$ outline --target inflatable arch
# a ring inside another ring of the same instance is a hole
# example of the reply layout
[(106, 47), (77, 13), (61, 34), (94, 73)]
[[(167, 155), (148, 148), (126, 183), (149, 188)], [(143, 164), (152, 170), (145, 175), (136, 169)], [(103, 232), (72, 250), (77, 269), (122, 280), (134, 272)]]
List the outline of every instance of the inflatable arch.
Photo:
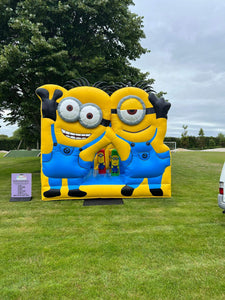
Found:
[(114, 91), (111, 96), (96, 86), (79, 86), (69, 89), (56, 85), (50, 84), (39, 87), (35, 92), (41, 101), (41, 168), (42, 200), (90, 199), (95, 198), (118, 198), (171, 197), (171, 166), (169, 149), (163, 142), (167, 127), (167, 114), (171, 104), (161, 98), (138, 87), (122, 87)]

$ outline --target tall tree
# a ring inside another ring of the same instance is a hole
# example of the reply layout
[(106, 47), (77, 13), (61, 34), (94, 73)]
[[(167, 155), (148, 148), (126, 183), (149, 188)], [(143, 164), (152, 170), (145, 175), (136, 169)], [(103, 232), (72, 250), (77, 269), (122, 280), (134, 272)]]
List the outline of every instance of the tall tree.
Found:
[[(131, 66), (130, 62), (148, 51), (140, 45), (140, 39), (145, 37), (143, 30), (142, 18), (131, 12), (128, 7), (133, 4), (133, 0), (63, 0), (59, 1), (53, 0), (22, 0), (1, 0), (0, 5), (1, 22), (0, 27), (0, 109), (8, 109), (12, 112), (5, 119), (12, 124), (16, 122), (23, 128), (32, 128), (31, 132), (36, 132), (39, 127), (39, 103), (34, 94), (35, 89), (43, 84), (52, 83), (62, 85), (69, 79), (84, 76), (91, 82), (105, 80), (111, 83), (122, 80), (135, 82), (147, 78), (148, 73), (143, 73), (138, 69)], [(152, 84), (155, 80), (149, 78), (148, 82)]]
[(198, 135), (198, 143), (200, 148), (203, 149), (205, 145), (205, 136), (204, 132), (202, 128), (200, 128)]
[(185, 148), (188, 148), (189, 144), (188, 130), (186, 129), (188, 129), (188, 125), (183, 125), (182, 127), (184, 131), (182, 132), (181, 137), (181, 146)]

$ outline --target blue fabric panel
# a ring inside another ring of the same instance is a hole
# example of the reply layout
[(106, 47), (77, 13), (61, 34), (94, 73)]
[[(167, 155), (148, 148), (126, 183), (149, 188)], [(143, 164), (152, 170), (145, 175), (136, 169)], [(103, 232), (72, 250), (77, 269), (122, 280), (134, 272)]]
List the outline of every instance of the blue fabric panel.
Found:
[(62, 179), (60, 178), (49, 178), (49, 184), (51, 189), (61, 189), (62, 183)]

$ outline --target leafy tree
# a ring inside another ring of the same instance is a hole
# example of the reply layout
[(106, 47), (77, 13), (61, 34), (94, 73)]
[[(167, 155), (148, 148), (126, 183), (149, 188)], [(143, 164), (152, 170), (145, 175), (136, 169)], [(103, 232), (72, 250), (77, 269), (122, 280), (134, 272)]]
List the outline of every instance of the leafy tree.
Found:
[(187, 128), (188, 130), (188, 125), (184, 125), (182, 126), (184, 130), (182, 134), (181, 135), (181, 145), (182, 147), (187, 148), (189, 145), (189, 139), (187, 133), (188, 135), (188, 131)]
[(0, 140), (7, 139), (8, 139), (8, 136), (3, 134), (0, 134)]
[(219, 133), (217, 137), (219, 147), (220, 146), (221, 147), (225, 147), (225, 135), (221, 133)]
[(200, 128), (198, 135), (198, 143), (200, 148), (203, 149), (205, 145), (205, 136), (204, 132), (202, 128)]
[(215, 148), (216, 144), (216, 143), (213, 137), (210, 137), (209, 142), (209, 148)]
[(202, 128), (200, 128), (199, 133), (198, 132), (199, 137), (204, 137), (205, 136), (204, 132)]
[[(145, 37), (143, 30), (142, 18), (129, 11), (129, 6), (134, 4), (132, 0), (63, 0), (59, 1), (53, 0), (21, 0), (1, 0), (0, 5), (1, 22), (0, 27), (0, 105), (2, 109), (8, 109), (12, 112), (4, 119), (13, 125), (16, 121), (21, 128), (33, 128), (27, 133), (33, 136), (32, 131), (38, 131), (40, 118), (39, 107), (40, 103), (34, 94), (35, 89), (43, 84), (52, 83), (62, 85), (72, 78), (85, 77), (92, 83), (101, 80), (111, 83), (119, 81), (131, 81), (146, 80), (148, 73), (141, 73), (139, 69), (132, 67), (130, 62), (148, 51), (140, 45), (140, 39)], [(149, 78), (148, 83), (152, 84), (154, 80)]]
[(23, 135), (22, 128), (20, 128), (16, 129), (13, 133), (12, 139), (13, 138), (14, 139), (18, 139), (19, 140), (23, 138)]
[(182, 134), (181, 133), (181, 137), (187, 137), (188, 129), (187, 131), (188, 125), (183, 125), (182, 127), (184, 130)]

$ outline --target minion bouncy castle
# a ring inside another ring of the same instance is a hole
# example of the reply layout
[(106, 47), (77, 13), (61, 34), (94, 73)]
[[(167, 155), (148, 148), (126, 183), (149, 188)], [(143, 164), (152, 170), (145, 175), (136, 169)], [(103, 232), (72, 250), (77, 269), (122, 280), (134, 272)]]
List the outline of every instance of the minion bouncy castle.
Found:
[(57, 85), (43, 85), (35, 91), (41, 102), (41, 166), (42, 200), (90, 199), (99, 198), (130, 198), (171, 197), (171, 166), (169, 149), (163, 142), (167, 127), (167, 114), (170, 107), (170, 103), (152, 93), (150, 88), (143, 84), (132, 86), (114, 86), (114, 92), (106, 93), (98, 82), (94, 87), (84, 80), (76, 80), (77, 86), (67, 89)]

